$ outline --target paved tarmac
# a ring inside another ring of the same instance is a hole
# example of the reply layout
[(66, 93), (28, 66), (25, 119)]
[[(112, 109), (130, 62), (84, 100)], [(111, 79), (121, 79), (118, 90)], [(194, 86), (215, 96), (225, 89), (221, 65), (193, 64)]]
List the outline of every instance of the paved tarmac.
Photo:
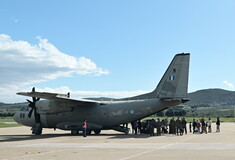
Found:
[(100, 135), (90, 135), (85, 138), (80, 135), (76, 136), (70, 135), (70, 132), (58, 130), (46, 129), (43, 130), (43, 134), (40, 136), (31, 135), (30, 127), (23, 127), (1, 128), (0, 131), (0, 160), (77, 160), (81, 159), (86, 160), (155, 160), (216, 160), (235, 160), (235, 123), (221, 123), (221, 133), (215, 133), (215, 124), (213, 124), (213, 133), (207, 134), (196, 134), (188, 133), (187, 135), (179, 136), (166, 134), (159, 137), (155, 136), (151, 137), (148, 135), (127, 135), (110, 130), (102, 131)]

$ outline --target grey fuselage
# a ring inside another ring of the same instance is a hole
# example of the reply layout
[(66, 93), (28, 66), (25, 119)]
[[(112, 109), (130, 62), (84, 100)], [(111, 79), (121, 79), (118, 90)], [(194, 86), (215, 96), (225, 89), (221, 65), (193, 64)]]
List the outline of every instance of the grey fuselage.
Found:
[[(72, 106), (71, 104), (67, 104), (66, 108), (72, 108), (71, 111), (61, 113), (53, 114), (40, 115), (41, 123), (43, 128), (57, 128), (65, 130), (78, 129), (82, 130), (82, 122), (86, 119), (88, 122), (88, 129), (109, 129), (116, 125), (128, 123), (138, 120), (170, 107), (175, 106), (182, 103), (182, 100), (172, 101), (166, 101), (155, 98), (155, 99), (128, 100), (105, 101), (101, 104), (97, 104), (90, 106)], [(25, 108), (25, 109), (17, 113), (14, 118), (17, 122), (27, 126), (35, 126), (35, 119), (33, 115), (30, 119), (28, 116), (29, 109)], [(54, 105), (58, 102), (50, 101), (46, 101), (50, 105)], [(40, 101), (36, 103), (45, 103), (45, 101)]]

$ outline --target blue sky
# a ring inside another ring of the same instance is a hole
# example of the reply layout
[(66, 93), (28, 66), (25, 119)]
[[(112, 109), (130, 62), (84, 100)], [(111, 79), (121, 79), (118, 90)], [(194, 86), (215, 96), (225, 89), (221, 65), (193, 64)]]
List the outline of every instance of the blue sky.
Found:
[(39, 91), (62, 92), (71, 92), (73, 98), (78, 98), (96, 96), (120, 97), (131, 96), (150, 91), (155, 88), (175, 54), (183, 52), (191, 53), (189, 87), (189, 92), (210, 88), (220, 88), (235, 91), (235, 76), (233, 68), (235, 57), (235, 18), (235, 1), (231, 0), (222, 1), (218, 0), (198, 1), (175, 0), (161, 1), (153, 0), (141, 1), (135, 0), (105, 1), (87, 0), (89, 1), (78, 0), (58, 1), (54, 0), (48, 1), (43, 0), (39, 1), (19, 0), (0, 1), (0, 17), (1, 21), (0, 30), (0, 102), (22, 102), (26, 98), (14, 94), (20, 91), (29, 91), (33, 85)]

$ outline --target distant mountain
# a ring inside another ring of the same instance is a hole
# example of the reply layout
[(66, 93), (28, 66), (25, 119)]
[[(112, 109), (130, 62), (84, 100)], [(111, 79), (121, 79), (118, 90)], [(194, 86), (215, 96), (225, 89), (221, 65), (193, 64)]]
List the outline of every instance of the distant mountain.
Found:
[(8, 104), (7, 104), (0, 102), (0, 112), (2, 110), (15, 111), (19, 110), (23, 107), (28, 105), (28, 103), (26, 102), (22, 103)]
[(201, 90), (191, 93), (190, 92), (188, 96), (192, 100), (186, 103), (191, 106), (195, 105), (200, 106), (200, 105), (205, 107), (206, 106), (222, 107), (227, 106), (235, 106), (235, 91), (229, 91), (221, 89), (204, 89), (206, 90)]
[[(204, 107), (231, 107), (235, 107), (235, 91), (230, 91), (219, 89), (203, 89), (205, 90), (200, 90), (195, 92), (189, 93), (188, 97), (192, 100), (188, 102), (185, 104), (191, 106)], [(0, 102), (0, 111), (1, 109), (8, 110), (19, 110), (24, 106), (28, 105), (27, 101), (23, 103), (7, 104)], [(109, 98), (103, 97), (102, 100), (110, 100), (113, 98)], [(100, 98), (90, 98), (88, 99), (96, 100), (100, 100)]]
[[(190, 106), (205, 107), (227, 107), (231, 106), (235, 107), (235, 91), (229, 91), (221, 89), (205, 89), (203, 90), (199, 90), (195, 92), (190, 93), (189, 92), (188, 97), (192, 100), (186, 103), (186, 104)], [(98, 100), (109, 101), (113, 99), (111, 98), (104, 97), (102, 98), (89, 98), (87, 99), (94, 100)]]

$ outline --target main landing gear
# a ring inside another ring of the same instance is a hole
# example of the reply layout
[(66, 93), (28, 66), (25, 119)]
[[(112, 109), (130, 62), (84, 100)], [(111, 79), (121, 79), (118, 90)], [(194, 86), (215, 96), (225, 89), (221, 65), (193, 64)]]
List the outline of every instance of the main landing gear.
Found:
[[(93, 130), (96, 135), (97, 135), (101, 133), (101, 130), (100, 129), (92, 130), (88, 130), (87, 128), (87, 135), (90, 135), (92, 132)], [(71, 132), (72, 135), (77, 135), (82, 134), (82, 130), (80, 133), (80, 130), (72, 129)]]

